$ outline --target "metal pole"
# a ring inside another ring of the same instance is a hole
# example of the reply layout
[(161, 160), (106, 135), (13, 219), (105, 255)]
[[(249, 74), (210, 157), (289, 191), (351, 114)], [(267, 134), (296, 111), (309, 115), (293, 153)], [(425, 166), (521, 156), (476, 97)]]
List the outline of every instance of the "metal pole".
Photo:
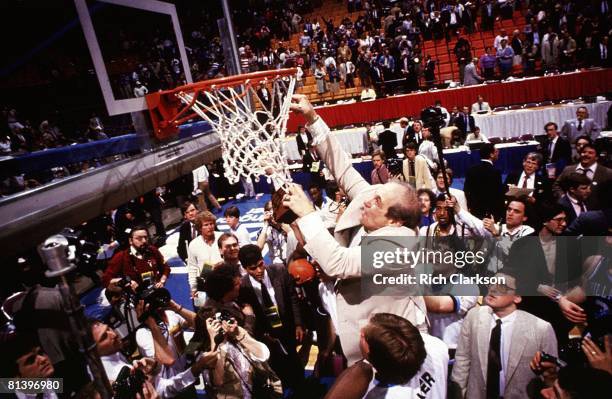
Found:
[(113, 392), (100, 358), (96, 350), (96, 344), (92, 337), (91, 330), (84, 315), (84, 307), (79, 301), (73, 286), (68, 282), (67, 275), (75, 269), (75, 266), (69, 263), (66, 253), (68, 249), (66, 238), (58, 235), (50, 237), (41, 248), (42, 255), (49, 269), (46, 273), (47, 277), (60, 277), (59, 289), (62, 299), (64, 309), (70, 322), (72, 333), (78, 344), (79, 349), (85, 358), (94, 379), (94, 383), (101, 398), (106, 399), (112, 398)]
[[(223, 10), (224, 18), (226, 22), (227, 32), (221, 32), (220, 33), (221, 37), (226, 33), (227, 33), (227, 38), (230, 44), (231, 64), (235, 66), (236, 69), (233, 71), (233, 74), (240, 74), (240, 60), (238, 52), (238, 47), (236, 41), (236, 36), (234, 30), (232, 18), (230, 8), (227, 0), (221, 0)], [(228, 74), (232, 74), (231, 73), (228, 69)]]
[[(225, 30), (221, 28), (222, 25), (220, 24), (220, 35), (222, 39), (222, 43), (229, 43), (230, 48), (224, 52), (226, 57), (229, 53), (230, 59), (226, 59), (226, 69), (228, 75), (235, 74), (240, 74), (244, 71), (241, 70), (240, 58), (233, 25), (232, 17), (229, 5), (228, 0), (221, 0), (224, 17), (224, 26)], [(250, 111), (254, 111), (254, 104), (250, 95), (246, 95), (246, 101)], [(242, 85), (240, 90), (245, 91), (246, 89), (244, 85)]]

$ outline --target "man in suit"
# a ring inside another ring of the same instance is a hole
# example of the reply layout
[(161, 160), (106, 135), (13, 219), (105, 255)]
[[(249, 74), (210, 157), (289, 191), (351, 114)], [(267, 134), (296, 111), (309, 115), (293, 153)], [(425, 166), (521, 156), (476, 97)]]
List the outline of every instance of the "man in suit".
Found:
[(412, 124), (412, 125), (406, 128), (403, 138), (402, 143), (403, 148), (410, 142), (414, 142), (418, 151), (418, 146), (422, 143), (423, 139), (422, 133), (423, 125), (422, 121), (416, 119)]
[(383, 126), (385, 130), (379, 134), (378, 142), (382, 149), (386, 158), (397, 158), (397, 153), (396, 155), (395, 149), (397, 146), (397, 134), (389, 129), (390, 125), (388, 121), (383, 122)]
[(307, 132), (304, 126), (299, 126), (296, 138), (296, 143), (298, 148), (298, 152), (302, 158), (308, 149), (308, 143), (312, 142), (312, 137), (309, 132)]
[(566, 120), (561, 130), (561, 137), (569, 141), (572, 146), (575, 146), (576, 139), (582, 135), (586, 135), (590, 136), (592, 140), (596, 140), (600, 134), (601, 128), (598, 123), (589, 117), (588, 110), (586, 107), (581, 107), (576, 110), (576, 119)]
[(188, 251), (187, 251), (189, 243), (199, 234), (198, 230), (195, 225), (195, 220), (198, 212), (197, 205), (187, 200), (181, 207), (182, 212), (184, 217), (184, 221), (181, 226), (179, 232), (179, 239), (177, 247), (177, 252), (180, 258), (185, 262), (186, 262), (188, 255)]
[(565, 189), (565, 193), (558, 201), (560, 205), (564, 208), (567, 219), (567, 225), (571, 224), (579, 215), (588, 211), (586, 203), (591, 194), (591, 180), (583, 174), (574, 172), (567, 176), (564, 181)]
[(480, 150), (481, 162), (469, 168), (466, 174), (464, 189), (466, 196), (468, 208), (472, 214), (481, 219), (492, 216), (497, 220), (503, 216), (504, 204), (504, 192), (501, 177), (501, 173), (495, 168), (493, 164), (498, 158), (499, 152), (492, 143), (485, 143)]
[(465, 106), (462, 109), (462, 111), (455, 119), (456, 126), (463, 132), (464, 139), (468, 133), (473, 132), (475, 127), (476, 127), (474, 118), (469, 111), (469, 107)]
[(433, 179), (426, 160), (425, 158), (417, 154), (417, 145), (413, 142), (408, 142), (404, 149), (405, 158), (402, 162), (402, 175), (403, 179), (417, 189), (433, 189)]
[(555, 163), (556, 175), (567, 165), (571, 163), (571, 148), (569, 142), (559, 136), (558, 125), (553, 122), (549, 122), (544, 127), (546, 134), (546, 139), (542, 144), (543, 155), (547, 163)]
[(513, 185), (519, 188), (525, 188), (533, 190), (527, 199), (531, 204), (540, 203), (552, 200), (552, 188), (548, 178), (537, 173), (543, 165), (543, 158), (541, 154), (536, 152), (529, 152), (524, 158), (522, 171), (509, 173), (505, 181), (506, 193), (509, 189), (508, 185)]
[(303, 171), (310, 174), (311, 182), (316, 184), (320, 186), (323, 186), (325, 182), (325, 179), (323, 175), (323, 165), (320, 158), (317, 153), (315, 148), (311, 141), (308, 144), (308, 149), (305, 153), (302, 160), (303, 164)]
[(484, 99), (482, 95), (478, 95), (477, 100), (476, 102), (472, 104), (471, 108), (471, 112), (473, 113), (477, 113), (483, 111), (485, 111), (490, 112), (491, 110), (489, 103), (484, 101)]
[(602, 39), (600, 43), (598, 44), (596, 49), (597, 53), (598, 64), (602, 67), (609, 67), (612, 63), (611, 64), (610, 47), (609, 42), (609, 38), (606, 34)]
[(296, 351), (296, 344), (303, 339), (304, 333), (298, 299), (293, 280), (284, 265), (265, 265), (260, 249), (257, 245), (249, 244), (240, 248), (239, 255), (241, 264), (247, 273), (242, 279), (238, 300), (242, 305), (247, 304), (251, 306), (255, 315), (254, 338), (266, 344), (270, 350), (270, 365), (280, 377), (284, 387), (296, 388), (304, 378), (304, 370)]
[(517, 283), (514, 277), (506, 273), (498, 273), (496, 277), (504, 278), (506, 282), (490, 286), (485, 300), (486, 306), (477, 306), (469, 311), (462, 326), (451, 378), (452, 382), (458, 385), (463, 397), (472, 399), (499, 398), (522, 398), (529, 397), (526, 390), (528, 382), (535, 377), (529, 365), (529, 361), (539, 350), (557, 357), (557, 342), (551, 324), (526, 312), (516, 309), (523, 297), (517, 294)]
[(371, 185), (352, 167), (351, 158), (344, 150), (304, 95), (294, 95), (291, 109), (304, 116), (317, 145), (317, 149), (340, 187), (352, 201), (339, 219), (332, 237), (300, 186), (292, 185), (283, 203), (294, 211), (298, 217), (297, 223), (304, 239), (306, 251), (316, 260), (327, 275), (338, 279), (336, 298), (338, 314), (338, 332), (344, 353), (350, 365), (361, 358), (359, 346), (359, 331), (373, 313), (384, 312), (395, 314), (405, 318), (422, 331), (426, 331), (426, 307), (422, 296), (411, 296), (409, 292), (399, 295), (382, 297), (367, 294), (361, 290), (361, 250), (359, 243), (363, 236), (414, 236), (416, 227), (420, 221), (420, 211), (415, 191), (410, 185), (393, 181), (382, 185)]
[(609, 206), (610, 202), (610, 188), (612, 184), (612, 169), (606, 167), (598, 163), (598, 157), (597, 152), (593, 145), (585, 144), (582, 148), (580, 155), (580, 163), (576, 165), (570, 165), (565, 168), (553, 185), (553, 193), (556, 198), (561, 198), (564, 192), (562, 188), (563, 182), (571, 174), (577, 172), (583, 174), (592, 181), (591, 194), (586, 203), (587, 210), (598, 210)]
[(483, 82), (485, 79), (479, 75), (476, 66), (478, 62), (478, 58), (476, 57), (471, 59), (471, 61), (465, 66), (464, 75), (463, 85), (468, 86), (475, 85)]

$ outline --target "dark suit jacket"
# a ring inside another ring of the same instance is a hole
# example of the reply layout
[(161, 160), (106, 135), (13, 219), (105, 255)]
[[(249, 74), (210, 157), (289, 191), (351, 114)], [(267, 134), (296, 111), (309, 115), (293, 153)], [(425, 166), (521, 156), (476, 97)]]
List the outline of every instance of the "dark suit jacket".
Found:
[[(296, 141), (298, 149), (298, 151), (301, 155), (308, 150), (307, 145), (303, 140), (300, 134), (298, 133), (296, 137)], [(312, 135), (307, 131), (306, 130), (306, 135), (309, 143), (312, 141)]]
[(513, 243), (510, 249), (507, 268), (515, 271), (518, 278), (517, 282), (518, 294), (523, 296), (519, 308), (550, 322), (553, 326), (559, 342), (563, 343), (567, 342), (567, 332), (572, 325), (562, 315), (558, 305), (549, 298), (537, 293), (538, 284), (554, 285), (562, 291), (579, 283), (582, 271), (580, 247), (575, 237), (557, 236), (555, 271), (554, 275), (548, 272), (545, 255), (538, 237), (534, 232), (534, 235), (521, 238)]
[[(276, 336), (285, 343), (289, 343), (295, 346), (295, 327), (302, 324), (301, 314), (297, 294), (294, 287), (294, 282), (284, 265), (267, 265), (266, 269), (275, 292), (275, 299), (278, 306), (279, 314), (283, 324), (282, 331), (282, 336)], [(247, 273), (242, 279), (239, 297), (238, 301), (243, 304), (249, 304), (253, 308), (256, 318), (254, 333), (256, 339), (260, 340), (265, 333), (272, 333), (271, 328), (267, 321), (263, 307), (260, 303)]]
[(466, 174), (464, 189), (466, 196), (468, 207), (471, 213), (481, 219), (490, 214), (495, 216), (495, 219), (499, 219), (503, 215), (504, 207), (504, 189), (502, 182), (501, 174), (491, 163), (482, 160), (481, 162), (469, 168)]
[(467, 132), (471, 132), (474, 130), (475, 124), (474, 117), (470, 115), (468, 117), (468, 126), (466, 126), (464, 113), (460, 113), (456, 119), (455, 117), (455, 124), (464, 134), (464, 136)]
[[(542, 144), (542, 153), (545, 159), (546, 163), (550, 162), (556, 164), (557, 170), (557, 174), (567, 165), (571, 163), (571, 153), (572, 155), (571, 147), (568, 141), (560, 137), (559, 137), (556, 143), (551, 156), (548, 152), (549, 142), (548, 138), (545, 139)], [(550, 161), (548, 160), (550, 155)]]
[[(585, 203), (589, 210), (598, 210), (609, 206), (611, 198), (612, 176), (612, 169), (606, 167), (601, 164), (598, 164), (593, 179), (593, 183), (591, 187), (592, 193)], [(565, 168), (553, 185), (553, 192), (556, 197), (559, 198), (563, 195), (563, 191), (561, 187), (561, 182), (571, 174), (576, 172), (577, 165), (570, 165)]]
[(186, 261), (188, 254), (187, 249), (188, 251), (188, 246), (192, 239), (191, 223), (188, 221), (184, 221), (181, 226), (179, 232), (179, 239), (177, 247), (177, 252), (180, 258), (184, 261)]
[(567, 225), (570, 225), (577, 217), (576, 213), (570, 200), (566, 194), (561, 197), (558, 201), (558, 202), (563, 208), (565, 210)]
[[(550, 182), (548, 178), (538, 174), (536, 174), (535, 179), (534, 191), (533, 196), (538, 203), (547, 202), (552, 200), (552, 187)], [(523, 171), (513, 172), (509, 173), (506, 179), (505, 184), (505, 191), (508, 192), (508, 185), (518, 185), (520, 177)]]
[(411, 126), (406, 129), (402, 141), (402, 147), (405, 147), (407, 143), (412, 142), (416, 143), (417, 145), (417, 152), (418, 150), (418, 145), (420, 145), (423, 140), (422, 135), (422, 131), (420, 140), (416, 139), (414, 130), (412, 126)]
[(397, 137), (396, 133), (390, 130), (386, 130), (379, 134), (379, 144), (381, 147), (387, 158), (392, 157), (396, 157), (395, 147), (397, 146)]

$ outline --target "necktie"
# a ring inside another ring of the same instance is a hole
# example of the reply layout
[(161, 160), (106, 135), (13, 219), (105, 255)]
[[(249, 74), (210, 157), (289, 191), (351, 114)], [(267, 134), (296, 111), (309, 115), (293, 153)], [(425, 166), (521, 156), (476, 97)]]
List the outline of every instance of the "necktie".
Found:
[(582, 120), (579, 120), (579, 122), (577, 130), (580, 131), (582, 130)]
[(523, 181), (522, 188), (527, 188), (527, 184), (529, 177), (528, 175), (525, 175)]
[(586, 212), (587, 212), (586, 206), (585, 206), (584, 202), (580, 201), (578, 201), (578, 204), (581, 210), (581, 213)]
[(553, 149), (553, 141), (549, 141), (548, 149), (548, 153), (549, 161), (552, 159), (553, 153), (552, 155)]
[(409, 177), (414, 177), (415, 175), (415, 162), (414, 160), (410, 160), (409, 163)]
[(499, 375), (501, 371), (501, 356), (500, 352), (501, 340), (501, 320), (497, 318), (495, 327), (491, 330), (488, 358), (487, 371), (486, 394), (486, 399), (498, 399), (500, 395), (499, 388)]
[(483, 104), (481, 103), (479, 103), (479, 110), (482, 110), (483, 108)]
[(192, 229), (191, 236), (192, 241), (195, 237), (196, 239), (197, 233), (196, 228), (194, 224), (191, 224)]
[(264, 283), (262, 281), (261, 286), (262, 299), (264, 308), (269, 308), (275, 306), (274, 303), (271, 298), (268, 290)]

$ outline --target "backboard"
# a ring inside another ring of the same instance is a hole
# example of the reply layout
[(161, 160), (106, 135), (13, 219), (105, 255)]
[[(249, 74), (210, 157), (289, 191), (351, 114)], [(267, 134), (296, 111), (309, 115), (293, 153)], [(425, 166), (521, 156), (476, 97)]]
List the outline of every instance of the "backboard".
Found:
[(142, 59), (137, 58), (129, 60), (119, 57), (111, 57), (111, 47), (117, 47), (121, 44), (109, 39), (107, 33), (116, 33), (116, 25), (120, 19), (133, 21), (120, 28), (142, 34), (154, 31), (166, 31), (175, 53), (171, 56), (177, 60), (176, 68), (184, 74), (184, 83), (192, 83), (192, 78), (175, 5), (167, 2), (152, 0), (74, 0), (77, 11), (109, 115), (115, 115), (147, 110), (145, 96), (139, 97), (122, 82), (125, 78), (120, 64), (125, 62), (142, 63)]

